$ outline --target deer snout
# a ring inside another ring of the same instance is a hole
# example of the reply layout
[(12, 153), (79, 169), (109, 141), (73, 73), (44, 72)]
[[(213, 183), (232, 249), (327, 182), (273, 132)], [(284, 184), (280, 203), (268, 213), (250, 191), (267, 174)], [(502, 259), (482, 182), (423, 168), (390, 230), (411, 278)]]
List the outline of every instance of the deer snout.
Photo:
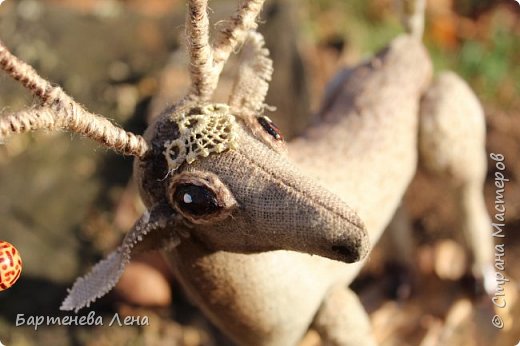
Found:
[(284, 170), (276, 172), (261, 172), (250, 178), (258, 181), (264, 181), (265, 185), (255, 194), (249, 195), (245, 200), (244, 208), (256, 228), (256, 236), (262, 235), (272, 247), (303, 252), (349, 263), (359, 261), (367, 255), (369, 248), (369, 242), (365, 227), (357, 214), (336, 196), (327, 190), (293, 171)]
[(337, 196), (299, 172), (286, 156), (267, 148), (264, 144), (241, 129), (237, 129), (238, 148), (194, 162), (184, 169), (187, 175), (211, 173), (229, 192), (236, 204), (229, 217), (198, 225), (193, 231), (198, 234), (198, 238), (214, 249), (241, 252), (254, 252), (274, 250), (288, 250), (301, 252), (350, 263), (363, 259), (369, 251), (369, 242), (367, 230), (357, 214)]
[(239, 149), (230, 155), (226, 168), (243, 173), (241, 181), (234, 179), (229, 181), (242, 210), (246, 213), (256, 237), (262, 237), (272, 248), (291, 250), (322, 256), (331, 259), (351, 263), (364, 259), (370, 248), (367, 230), (357, 214), (337, 196), (300, 172), (285, 155), (281, 155), (272, 150), (266, 150), (264, 146), (246, 136), (241, 137), (243, 144)]

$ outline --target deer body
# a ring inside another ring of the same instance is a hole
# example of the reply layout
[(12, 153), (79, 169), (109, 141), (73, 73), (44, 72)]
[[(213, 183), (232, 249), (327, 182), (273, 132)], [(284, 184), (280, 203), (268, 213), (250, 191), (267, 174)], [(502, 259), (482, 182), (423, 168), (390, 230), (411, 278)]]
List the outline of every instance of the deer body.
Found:
[[(96, 265), (89, 274), (75, 282), (61, 308), (76, 311), (89, 305), (114, 287), (132, 256), (142, 251), (163, 250), (186, 291), (208, 316), (239, 345), (295, 345), (310, 327), (315, 328), (327, 344), (365, 346), (374, 345), (368, 317), (358, 299), (348, 286), (359, 271), (371, 245), (375, 244), (396, 210), (416, 170), (420, 127), (420, 100), (430, 81), (432, 67), (426, 51), (419, 40), (422, 24), (414, 25), (416, 32), (399, 37), (374, 58), (338, 76), (325, 100), (319, 123), (287, 145), (289, 154), (276, 127), (264, 114), (264, 102), (273, 67), (260, 34), (256, 33), (256, 19), (264, 0), (245, 0), (214, 42), (210, 44), (206, 0), (190, 0), (187, 19), (192, 86), (187, 96), (172, 107), (167, 108), (147, 130), (143, 137), (123, 130), (102, 117), (88, 112), (60, 89), (37, 75), (36, 71), (11, 54), (0, 41), (0, 67), (42, 100), (41, 104), (0, 119), (0, 141), (14, 134), (33, 130), (63, 128), (83, 134), (121, 153), (135, 155), (134, 173), (146, 211), (127, 234), (121, 246)], [(421, 127), (421, 143), (434, 142), (435, 146), (424, 145), (430, 165), (437, 166), (438, 157), (449, 157), (447, 172), (464, 172), (456, 185), (464, 196), (464, 220), (469, 236), (481, 237), (484, 241), (471, 243), (476, 262), (475, 273), (480, 274), (492, 251), (491, 235), (486, 236), (486, 224), (476, 231), (471, 226), (488, 220), (479, 187), (484, 173), (482, 137), (471, 142), (457, 133), (473, 133), (472, 129), (449, 132), (452, 106), (434, 107), (437, 99), (446, 100), (451, 94), (438, 91), (436, 87), (422, 116), (429, 118), (429, 125)], [(243, 58), (228, 105), (210, 102), (224, 64), (231, 53), (243, 44)], [(470, 166), (453, 167), (460, 163), (448, 150), (453, 141), (459, 141), (463, 148), (471, 147), (480, 163), (473, 173)], [(457, 81), (452, 87), (465, 96), (470, 92)], [(484, 121), (474, 121), (472, 128), (482, 126)], [(479, 109), (472, 98), (470, 110)], [(461, 112), (459, 125), (465, 121)]]
[[(326, 111), (320, 124), (289, 144), (289, 155), (307, 175), (317, 178), (320, 183), (335, 193), (356, 210), (366, 223), (371, 243), (376, 242), (396, 209), (416, 169), (419, 99), (431, 76), (431, 66), (425, 50), (417, 40), (404, 36), (395, 40), (387, 51), (351, 71), (341, 83)], [(169, 255), (170, 261), (185, 289), (213, 320), (236, 340), (245, 345), (294, 345), (307, 330), (328, 291), (337, 283), (348, 285), (356, 275), (362, 264), (346, 264), (292, 251), (276, 251), (248, 254), (219, 251), (201, 241), (190, 239), (181, 244)], [(413, 65), (415, 69), (406, 68)]]

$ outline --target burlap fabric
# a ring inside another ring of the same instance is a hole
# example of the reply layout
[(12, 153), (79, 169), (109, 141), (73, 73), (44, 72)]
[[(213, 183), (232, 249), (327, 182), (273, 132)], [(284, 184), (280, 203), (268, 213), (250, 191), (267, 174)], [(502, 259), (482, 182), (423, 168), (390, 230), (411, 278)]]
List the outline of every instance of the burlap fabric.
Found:
[(121, 245), (104, 259), (96, 264), (92, 269), (90, 273), (81, 278), (77, 279), (60, 308), (62, 310), (72, 310), (77, 311), (85, 307), (89, 308), (90, 304), (110, 291), (118, 282), (126, 266), (131, 259), (132, 255), (141, 251), (146, 251), (175, 246), (179, 244), (182, 234), (174, 232), (162, 233), (174, 217), (171, 209), (166, 206), (159, 205), (150, 212), (146, 212), (135, 224), (133, 228), (127, 233)]
[(472, 272), (478, 280), (482, 280), (487, 293), (493, 294), (496, 288), (496, 280), (493, 269), (494, 243), (492, 236), (493, 231), (483, 195), (484, 184), (487, 171), (487, 159), (485, 147), (486, 131), (484, 111), (476, 96), (464, 80), (452, 72), (442, 72), (434, 81), (426, 93), (421, 103), (419, 143), (421, 162), (427, 169), (443, 178), (455, 193), (457, 213), (459, 217), (459, 226), (463, 232), (472, 257)]
[[(298, 155), (311, 154), (300, 164), (313, 160), (314, 164), (306, 167), (310, 172), (323, 172), (322, 177), (330, 176), (331, 180), (323, 179), (324, 183), (341, 182), (341, 177), (356, 176), (356, 180), (348, 181), (334, 190), (341, 198), (305, 176), (285, 157), (261, 141), (242, 125), (236, 127), (237, 148), (196, 160), (189, 164), (185, 163), (172, 174), (164, 156), (164, 143), (179, 137), (179, 126), (171, 119), (176, 119), (177, 112), (185, 112), (195, 105), (185, 104), (168, 114), (164, 114), (147, 132), (146, 137), (151, 146), (150, 154), (136, 163), (137, 178), (143, 198), (149, 209), (168, 201), (170, 182), (174, 175), (209, 172), (215, 175), (231, 192), (239, 206), (228, 219), (209, 224), (185, 226), (185, 220), (177, 221), (168, 230), (185, 229), (195, 241), (202, 243), (208, 249), (240, 254), (282, 249), (314, 254), (345, 262), (358, 261), (367, 254), (369, 246), (367, 233), (359, 217), (343, 200), (360, 200), (368, 204), (355, 206), (371, 220), (375, 220), (377, 214), (391, 215), (412, 172), (413, 166), (406, 166), (407, 175), (398, 176), (400, 170), (392, 170), (392, 179), (399, 179), (399, 184), (374, 195), (367, 195), (354, 187), (358, 184), (365, 187), (374, 182), (363, 178), (363, 175), (379, 179), (385, 176), (380, 170), (375, 170), (373, 165), (380, 166), (374, 159), (388, 157), (375, 142), (350, 142), (370, 135), (369, 129), (376, 131), (385, 142), (395, 137), (393, 131), (405, 132), (410, 141), (404, 141), (392, 151), (392, 155), (406, 154), (402, 158), (413, 164), (413, 127), (417, 122), (411, 120), (416, 109), (424, 75), (429, 71), (426, 63), (423, 76), (410, 75), (406, 69), (396, 69), (394, 65), (400, 63), (402, 49), (407, 49), (413, 61), (414, 53), (422, 59), (423, 50), (414, 41), (401, 39), (379, 60), (380, 66), (374, 65), (378, 73), (369, 78), (370, 65), (363, 66), (355, 76), (354, 80), (365, 80), (366, 88), (360, 87), (361, 100), (387, 100), (393, 96), (401, 98), (404, 94), (411, 98), (400, 106), (405, 106), (405, 113), (397, 107), (390, 107), (396, 113), (385, 113), (390, 119), (395, 118), (400, 122), (388, 122), (388, 128), (374, 127), (376, 120), (385, 115), (378, 110), (386, 107), (377, 103), (377, 112), (370, 111), (360, 119), (358, 114), (347, 118), (348, 128), (331, 122), (326, 126), (334, 130), (333, 136), (309, 136), (310, 141), (306, 144), (299, 142)], [(397, 75), (396, 79), (403, 82), (400, 91), (393, 91), (389, 86), (367, 96), (369, 85), (381, 84), (381, 78), (387, 83), (393, 80), (387, 74)], [(107, 274), (106, 282), (111, 283), (120, 274), (118, 269), (114, 271), (97, 270)], [(97, 297), (97, 293), (85, 292), (73, 301), (91, 301), (80, 296)], [(368, 150), (356, 154), (353, 150), (361, 150), (361, 144)], [(360, 164), (362, 171), (355, 170), (354, 163)], [(376, 234), (380, 232), (382, 221), (377, 224)], [(230, 262), (229, 268), (219, 268), (225, 271), (234, 270)], [(378, 201), (377, 207), (370, 203), (370, 199)], [(346, 155), (350, 160), (338, 161)], [(360, 120), (365, 122), (365, 126), (360, 127)], [(331, 169), (338, 165), (340, 171)]]

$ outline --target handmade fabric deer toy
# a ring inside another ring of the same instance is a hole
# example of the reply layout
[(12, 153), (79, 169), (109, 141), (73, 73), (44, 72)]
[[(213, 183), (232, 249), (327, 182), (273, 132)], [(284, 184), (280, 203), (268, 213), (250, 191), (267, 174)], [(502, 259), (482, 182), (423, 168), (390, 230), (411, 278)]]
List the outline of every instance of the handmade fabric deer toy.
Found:
[[(408, 35), (397, 38), (381, 53), (356, 68), (343, 73), (335, 80), (322, 110), (321, 122), (290, 143), (285, 144), (279, 130), (264, 114), (264, 101), (272, 71), (272, 64), (262, 38), (256, 31), (256, 18), (263, 5), (263, 0), (246, 0), (210, 45), (206, 0), (189, 0), (187, 27), (192, 88), (184, 99), (164, 111), (148, 129), (143, 137), (124, 131), (102, 117), (89, 113), (58, 88), (39, 77), (33, 69), (12, 55), (4, 46), (0, 44), (0, 67), (42, 100), (39, 106), (0, 119), (0, 139), (30, 130), (63, 128), (83, 134), (121, 153), (135, 156), (135, 174), (147, 211), (136, 223), (119, 248), (95, 266), (90, 274), (76, 281), (62, 305), (63, 310), (79, 310), (105, 294), (115, 285), (133, 255), (139, 252), (163, 249), (185, 290), (214, 323), (240, 345), (295, 345), (310, 327), (315, 328), (324, 341), (336, 345), (374, 345), (368, 318), (356, 296), (347, 286), (357, 274), (372, 244), (376, 242), (395, 211), (416, 169), (418, 152), (419, 114), (420, 100), (430, 81), (431, 63), (418, 38)], [(242, 60), (228, 105), (212, 103), (211, 99), (224, 64), (232, 52), (242, 46)], [(481, 209), (482, 195), (476, 193), (465, 214), (467, 224), (486, 213)], [(460, 185), (481, 188), (482, 165), (475, 174), (465, 177)], [(484, 143), (476, 143), (467, 154), (482, 159)], [(420, 134), (426, 139), (436, 132), (426, 127)], [(429, 153), (435, 150), (435, 146), (428, 146)]]

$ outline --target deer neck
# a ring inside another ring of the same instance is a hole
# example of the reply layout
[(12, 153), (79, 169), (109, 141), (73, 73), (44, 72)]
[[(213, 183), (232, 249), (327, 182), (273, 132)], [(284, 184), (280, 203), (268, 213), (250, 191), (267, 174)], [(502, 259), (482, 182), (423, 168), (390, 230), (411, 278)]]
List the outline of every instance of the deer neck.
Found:
[(372, 242), (376, 242), (398, 205), (416, 169), (417, 156), (418, 110), (420, 98), (430, 79), (432, 67), (425, 49), (419, 41), (406, 35), (394, 40), (387, 49), (361, 65), (341, 72), (333, 83), (335, 87), (330, 92), (324, 104), (319, 123), (310, 128), (299, 138), (290, 143), (289, 153), (292, 159), (308, 174), (342, 198), (345, 202), (354, 207), (367, 226)]

